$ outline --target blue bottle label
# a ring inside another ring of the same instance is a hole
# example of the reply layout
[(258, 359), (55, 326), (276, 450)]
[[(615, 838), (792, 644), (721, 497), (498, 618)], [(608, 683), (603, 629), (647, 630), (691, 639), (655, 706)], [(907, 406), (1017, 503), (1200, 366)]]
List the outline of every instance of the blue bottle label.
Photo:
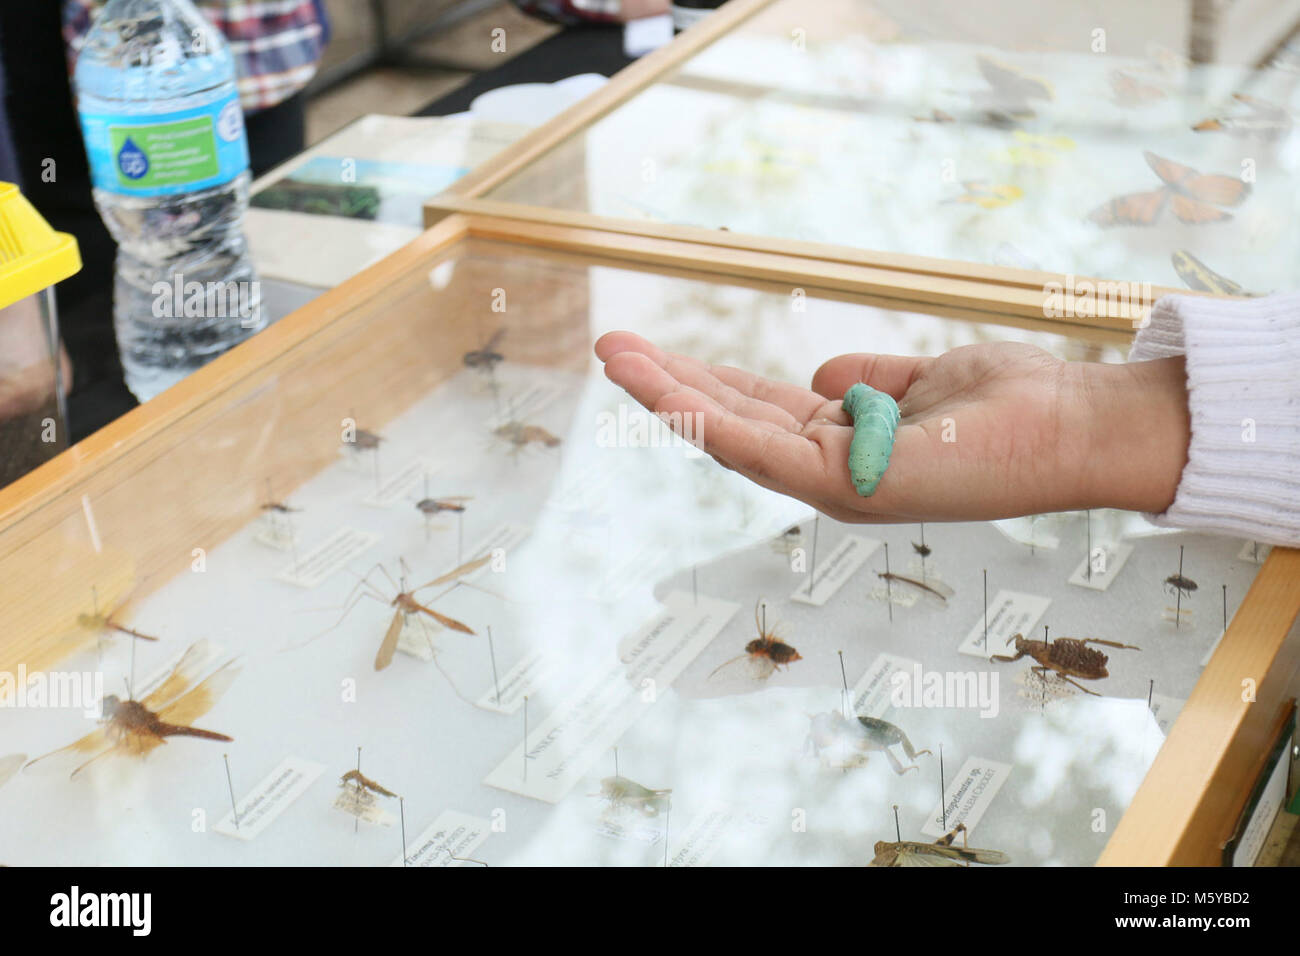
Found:
[(80, 114), (94, 185), (101, 190), (140, 197), (160, 196), (202, 190), (229, 182), (247, 169), (249, 163), (246, 137), (237, 92), (199, 108), (153, 115)]

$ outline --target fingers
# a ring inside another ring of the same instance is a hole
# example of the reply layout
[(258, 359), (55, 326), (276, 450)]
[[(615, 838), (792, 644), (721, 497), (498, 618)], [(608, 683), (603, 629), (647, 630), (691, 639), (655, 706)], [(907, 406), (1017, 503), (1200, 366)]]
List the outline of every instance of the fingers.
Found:
[(900, 401), (913, 381), (934, 359), (923, 357), (881, 355), (866, 353), (854, 353), (839, 356), (824, 363), (814, 375), (811, 390), (829, 399), (842, 399), (845, 393), (852, 385), (862, 382)]

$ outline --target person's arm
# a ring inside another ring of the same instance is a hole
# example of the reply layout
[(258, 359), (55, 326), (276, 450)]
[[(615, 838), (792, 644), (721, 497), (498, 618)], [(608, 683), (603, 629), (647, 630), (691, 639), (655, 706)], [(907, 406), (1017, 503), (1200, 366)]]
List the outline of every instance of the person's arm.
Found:
[(1284, 294), (1255, 299), (1227, 300), (1196, 296), (1166, 296), (1155, 304), (1149, 323), (1140, 330), (1130, 356), (1131, 368), (1183, 356), (1191, 427), (1187, 461), (1171, 504), (1154, 518), (1159, 524), (1229, 534), (1273, 544), (1300, 546), (1300, 294)]

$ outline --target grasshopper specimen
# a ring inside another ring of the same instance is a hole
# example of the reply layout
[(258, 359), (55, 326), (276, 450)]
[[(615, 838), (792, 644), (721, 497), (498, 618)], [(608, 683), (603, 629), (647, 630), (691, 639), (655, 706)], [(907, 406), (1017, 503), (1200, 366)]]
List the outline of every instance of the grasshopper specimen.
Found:
[(881, 719), (858, 715), (855, 722), (846, 718), (837, 710), (812, 716), (808, 742), (815, 755), (820, 757), (822, 750), (829, 748), (845, 748), (860, 754), (879, 751), (885, 755), (896, 774), (903, 775), (909, 770), (918, 770), (916, 763), (905, 768), (889, 748), (899, 744), (912, 762), (920, 755), (932, 753), (928, 749), (917, 751), (901, 728)]
[(1030, 669), (1044, 679), (1048, 670), (1053, 671), (1066, 682), (1089, 694), (1102, 696), (1077, 683), (1073, 678), (1096, 680), (1109, 677), (1107, 667), (1108, 655), (1086, 645), (1097, 644), (1115, 648), (1141, 650), (1136, 646), (1100, 639), (1057, 638), (1051, 641), (1026, 639), (1020, 634), (1014, 634), (1013, 639), (1016, 651), (1015, 656), (995, 655), (989, 659), (999, 662), (1012, 662), (1028, 655), (1038, 663)]
[(340, 786), (346, 787), (350, 784), (359, 792), (363, 790), (391, 798), (398, 795), (381, 786), (376, 782), (365, 776), (358, 769), (351, 769), (340, 778)]
[(650, 817), (656, 816), (669, 806), (672, 789), (651, 789), (622, 776), (614, 776), (601, 779), (600, 796), (607, 800), (611, 808), (622, 808), (635, 809)]
[[(970, 848), (966, 845), (966, 826), (959, 823), (953, 830), (933, 843), (902, 841), (895, 842), (879, 841), (874, 846), (875, 855), (869, 867), (939, 867), (968, 866), (972, 862), (990, 865), (1010, 863), (1009, 857), (1001, 851)], [(963, 846), (959, 848), (952, 845), (958, 832), (962, 833)]]

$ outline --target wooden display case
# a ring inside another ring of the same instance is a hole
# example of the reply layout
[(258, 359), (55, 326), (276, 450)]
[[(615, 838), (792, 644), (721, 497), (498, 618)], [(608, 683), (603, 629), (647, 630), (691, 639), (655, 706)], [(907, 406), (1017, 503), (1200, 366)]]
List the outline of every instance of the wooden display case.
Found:
[[(1132, 724), (1113, 737), (1136, 792), (1071, 777), (1031, 800), (1033, 773), (1021, 772), (980, 830), (1005, 842), (1039, 833), (1013, 860), (1145, 864), (1215, 864), (1255, 783), (1253, 774), (1291, 704), (1300, 660), (1300, 553), (1274, 548), (1257, 572), (1246, 562), (1205, 558), (1233, 584), (1231, 623), (1202, 671), (1196, 662), (1218, 631), (1213, 600), (1185, 642), (1159, 620), (1160, 593), (1138, 601), (1065, 585), (1058, 557), (1012, 545), (984, 525), (939, 526), (930, 533), (958, 595), (944, 610), (899, 609), (897, 625), (856, 585), (819, 609), (771, 605), (792, 626), (806, 661), (760, 685), (721, 695), (706, 672), (752, 635), (746, 620), (758, 581), (772, 595), (789, 572), (767, 541), (789, 522), (788, 502), (723, 474), (660, 448), (610, 451), (593, 438), (594, 416), (618, 400), (590, 353), (597, 332), (626, 326), (691, 352), (798, 382), (835, 346), (922, 352), (1008, 337), (1037, 343), (1070, 360), (1117, 360), (1132, 333), (1115, 317), (1052, 320), (981, 297), (977, 284), (931, 296), (926, 275), (899, 289), (897, 271), (854, 260), (704, 241), (456, 213), (412, 243), (0, 492), (0, 579), (7, 621), (0, 670), (100, 667), (117, 679), (171, 660), (190, 640), (205, 636), (248, 659), (240, 679), (202, 724), (230, 733), (234, 745), (183, 740), (135, 768), (133, 790), (16, 777), (0, 786), (8, 863), (386, 863), (398, 850), (339, 829), (317, 782), (255, 843), (189, 832), (193, 806), (221, 808), (226, 793), (219, 755), (228, 751), (239, 794), (289, 752), (343, 771), (364, 742), (367, 773), (405, 794), (410, 820), (452, 807), (489, 817), (502, 807), (514, 823), (475, 854), (493, 861), (610, 861), (610, 850), (592, 850), (579, 782), (605, 774), (587, 763), (555, 800), (500, 783), (518, 737), (518, 718), (471, 705), (461, 692), (489, 681), (481, 629), (497, 622), (495, 654), (527, 654), (583, 631), (597, 636), (559, 656), (564, 666), (604, 662), (622, 674), (614, 643), (660, 611), (665, 592), (698, 574), (699, 593), (736, 604), (719, 637), (664, 680), (674, 691), (620, 713), (623, 768), (665, 753), (661, 769), (688, 815), (696, 765), (684, 753), (763, 763), (784, 789), (775, 805), (848, 780), (888, 789), (863, 805), (866, 819), (814, 825), (831, 848), (789, 837), (741, 839), (734, 861), (865, 862), (901, 792), (911, 830), (925, 809), (909, 777), (834, 774), (807, 782), (796, 735), (756, 755), (739, 744), (751, 726), (711, 738), (701, 714), (797, 712), (805, 694), (838, 697), (842, 649), (855, 682), (876, 650), (907, 651), (933, 667), (960, 667), (951, 646), (978, 612), (978, 566), (1007, 581), (1056, 581), (1060, 628), (1099, 623), (1145, 644), (1142, 671), (1119, 659), (1099, 707), (1127, 706), (1147, 733), (1147, 678), (1186, 702), (1163, 744), (1136, 743)], [(410, 559), (417, 575), (468, 557), (448, 527), (431, 530), (403, 497), (383, 490), (417, 459), (426, 481), (456, 478), (490, 518), (533, 526), (495, 597), (465, 596), (445, 611), (475, 624), (475, 641), (446, 650), (443, 676), (405, 657), (382, 675), (369, 667), (384, 622), (356, 611), (326, 631), (365, 564)], [(373, 523), (378, 542), (314, 588), (297, 589), (278, 574), (286, 556), (260, 553), (249, 535), (272, 500), (299, 505), (304, 550), (338, 527)], [(1014, 761), (1015, 738), (1036, 722), (1079, 714), (1046, 706), (985, 724), (967, 719), (948, 736), (950, 761), (973, 749)], [(551, 387), (546, 425), (561, 444), (522, 451), (498, 440), (492, 403)], [(37, 755), (85, 732), (78, 716), (0, 709), (3, 749)], [(119, 637), (112, 646), (77, 623), (89, 610), (114, 608), (132, 598), (131, 624), (162, 639), (155, 645)], [(385, 435), (390, 446), (360, 468), (340, 451), (340, 427), (350, 421)], [(500, 327), (504, 392), (485, 391), (464, 357), (484, 348)], [(1161, 536), (1141, 539), (1126, 574), (1163, 575), (1172, 546)], [(1098, 798), (1123, 815), (1111, 833), (1088, 830)], [(569, 684), (534, 692), (534, 707), (563, 707)], [(611, 505), (595, 507), (604, 463), (626, 455), (606, 483)], [(361, 704), (336, 703), (339, 680), (359, 682)], [(1068, 752), (1086, 726), (1050, 723)], [(893, 717), (941, 731), (952, 715)], [(1189, 548), (1236, 554), (1238, 542), (1195, 542)], [(908, 531), (878, 527), (871, 532), (901, 548)], [(608, 523), (591, 546), (581, 543), (595, 516)], [(787, 305), (796, 287), (809, 310), (795, 315)], [(388, 508), (360, 502), (372, 484)], [(821, 518), (823, 535), (855, 533)], [(41, 824), (59, 819), (57, 839)]]

